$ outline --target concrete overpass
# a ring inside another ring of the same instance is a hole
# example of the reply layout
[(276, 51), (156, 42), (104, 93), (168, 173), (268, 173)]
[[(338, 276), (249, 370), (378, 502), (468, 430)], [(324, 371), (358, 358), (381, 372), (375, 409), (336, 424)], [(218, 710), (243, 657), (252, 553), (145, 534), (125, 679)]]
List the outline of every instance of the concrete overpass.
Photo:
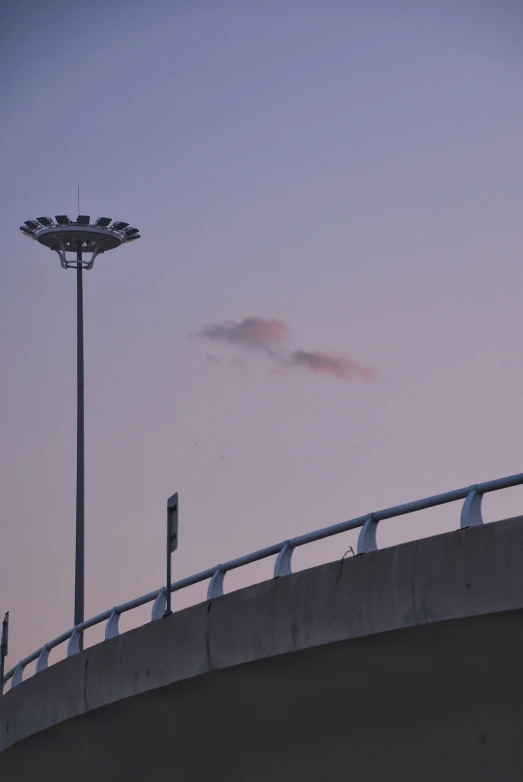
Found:
[(219, 597), (94, 646), (46, 669), (9, 691), (0, 700), (0, 779), (9, 782), (45, 782), (203, 780), (257, 781), (322, 780), (366, 780), (521, 782), (523, 775), (523, 516), (449, 533), (350, 558), (266, 582)]

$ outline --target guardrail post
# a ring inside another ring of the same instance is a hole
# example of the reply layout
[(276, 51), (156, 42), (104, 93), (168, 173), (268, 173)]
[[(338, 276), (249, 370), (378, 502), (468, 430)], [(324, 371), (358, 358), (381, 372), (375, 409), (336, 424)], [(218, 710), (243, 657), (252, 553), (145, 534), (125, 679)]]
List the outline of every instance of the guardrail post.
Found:
[(167, 602), (166, 598), (165, 589), (162, 589), (158, 594), (154, 602), (151, 615), (151, 620), (154, 621), (163, 618), (165, 615)]
[(275, 564), (274, 571), (274, 578), (277, 578), (292, 574), (291, 562), (294, 548), (290, 546), (288, 541), (286, 541), (278, 554)]
[(358, 537), (357, 550), (357, 554), (369, 553), (378, 550), (376, 536), (378, 522), (374, 518), (372, 513), (364, 523)]
[(220, 565), (216, 570), (213, 575), (208, 586), (207, 599), (210, 600), (217, 597), (223, 596), (223, 582), (225, 575), (225, 571), (222, 570)]
[(114, 608), (107, 622), (105, 632), (105, 640), (115, 637), (119, 635), (119, 620), (120, 614)]
[(46, 645), (42, 650), (37, 660), (36, 667), (36, 674), (48, 668), (48, 662), (50, 650)]
[(15, 687), (22, 682), (25, 666), (19, 663), (13, 675), (12, 679), (11, 688)]
[(83, 644), (82, 633), (76, 630), (76, 627), (72, 633), (69, 639), (67, 647), (67, 657), (73, 656), (75, 654), (79, 653), (82, 649)]
[(475, 488), (470, 491), (465, 500), (462, 508), (460, 520), (460, 527), (465, 528), (473, 526), (482, 525), (483, 521), (481, 508), (483, 495)]

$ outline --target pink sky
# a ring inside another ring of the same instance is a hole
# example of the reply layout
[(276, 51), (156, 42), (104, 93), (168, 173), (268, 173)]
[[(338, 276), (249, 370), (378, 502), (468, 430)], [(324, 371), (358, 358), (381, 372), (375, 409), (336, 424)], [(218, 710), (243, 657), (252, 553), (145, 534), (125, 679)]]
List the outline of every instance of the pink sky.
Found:
[[(4, 12), (0, 50), (3, 67), (1, 137), (3, 261), (0, 267), (2, 445), (0, 471), (2, 542), (0, 549), (0, 611), (11, 609), (10, 664), (72, 624), (75, 439), (75, 280), (49, 251), (23, 239), (17, 226), (40, 214), (75, 214), (77, 184), (81, 186), (82, 212), (127, 220), (141, 229), (140, 241), (98, 259), (85, 281), (86, 419), (86, 615), (91, 615), (161, 585), (164, 575), (165, 501), (175, 490), (180, 492), (180, 545), (172, 567), (175, 579), (306, 531), (384, 507), (523, 470), (523, 365), (520, 345), (523, 286), (521, 201), (523, 189), (521, 76), (523, 11), (511, 0), (426, 3), (287, 0), (258, 3), (229, 0), (90, 3), (90, 12), (60, 0), (50, 16), (45, 6), (22, 0)], [(383, 545), (457, 528), (458, 505), (383, 524), (378, 537)], [(295, 565), (300, 568), (341, 557), (356, 538), (348, 534), (296, 552)], [(485, 501), (487, 519), (522, 512), (523, 491), (513, 490)], [(227, 575), (228, 589), (271, 575), (272, 561)], [(205, 326), (228, 329), (232, 323), (241, 339), (193, 338)], [(174, 599), (174, 607), (204, 598), (205, 587)], [(81, 46), (69, 29), (83, 29)]]

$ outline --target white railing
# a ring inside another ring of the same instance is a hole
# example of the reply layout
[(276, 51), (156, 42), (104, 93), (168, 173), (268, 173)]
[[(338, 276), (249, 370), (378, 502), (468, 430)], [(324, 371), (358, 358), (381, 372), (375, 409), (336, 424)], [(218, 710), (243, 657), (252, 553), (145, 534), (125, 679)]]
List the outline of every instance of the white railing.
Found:
[[(464, 499), (459, 526), (463, 528), (483, 524), (481, 509), (482, 497), (486, 493), (523, 484), (523, 473), (444, 493), (416, 501), (382, 510), (301, 535), (221, 564), (171, 584), (171, 592), (178, 591), (188, 586), (209, 580), (207, 595), (209, 600), (223, 595), (223, 583), (225, 574), (229, 571), (276, 555), (274, 578), (290, 575), (292, 554), (295, 548), (353, 529), (361, 528), (357, 546), (357, 554), (363, 554), (377, 550), (376, 533), (379, 521)], [(22, 682), (25, 667), (36, 660), (36, 674), (48, 667), (50, 651), (68, 640), (67, 657), (80, 652), (82, 631), (106, 621), (105, 640), (119, 635), (119, 618), (121, 614), (153, 601), (152, 620), (160, 619), (165, 615), (166, 603), (166, 586), (137, 598), (112, 608), (68, 630), (24, 658), (4, 675), (4, 684), (12, 679), (11, 688)]]

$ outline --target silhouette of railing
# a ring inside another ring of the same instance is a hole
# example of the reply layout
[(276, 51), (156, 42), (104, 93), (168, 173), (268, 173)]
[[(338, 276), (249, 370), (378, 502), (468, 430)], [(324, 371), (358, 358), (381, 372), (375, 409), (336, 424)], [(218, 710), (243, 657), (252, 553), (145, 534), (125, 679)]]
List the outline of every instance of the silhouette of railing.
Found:
[[(377, 551), (376, 531), (380, 521), (460, 500), (465, 500), (461, 510), (460, 527), (465, 528), (483, 524), (481, 508), (482, 496), (487, 493), (523, 484), (523, 473), (440, 494), (416, 501), (378, 511), (308, 533), (293, 538), (210, 568), (171, 584), (171, 593), (209, 579), (207, 599), (211, 600), (222, 595), (224, 578), (227, 572), (275, 555), (274, 579), (291, 574), (291, 562), (294, 549), (299, 547), (352, 529), (361, 528), (357, 546), (357, 555)], [(80, 652), (82, 631), (106, 621), (105, 640), (119, 635), (119, 618), (121, 614), (153, 601), (152, 621), (165, 617), (166, 603), (166, 586), (138, 598), (114, 607), (68, 630), (24, 658), (4, 675), (4, 683), (12, 679), (11, 688), (22, 682), (25, 667), (36, 660), (36, 674), (48, 667), (50, 651), (68, 640), (67, 657)]]

